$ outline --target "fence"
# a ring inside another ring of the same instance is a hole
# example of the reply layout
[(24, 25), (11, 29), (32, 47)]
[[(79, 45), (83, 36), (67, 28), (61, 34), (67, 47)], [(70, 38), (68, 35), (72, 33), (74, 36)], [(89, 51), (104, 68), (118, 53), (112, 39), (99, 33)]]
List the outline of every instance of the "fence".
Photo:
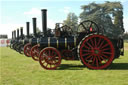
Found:
[(10, 40), (8, 39), (0, 39), (0, 47), (5, 47), (10, 45)]

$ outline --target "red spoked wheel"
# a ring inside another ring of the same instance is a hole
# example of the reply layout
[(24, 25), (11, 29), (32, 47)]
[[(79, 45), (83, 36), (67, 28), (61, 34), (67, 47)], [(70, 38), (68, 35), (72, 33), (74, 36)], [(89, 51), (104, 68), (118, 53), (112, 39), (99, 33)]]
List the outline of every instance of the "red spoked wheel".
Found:
[(61, 54), (62, 54), (63, 59), (68, 60), (74, 60), (74, 56), (71, 50), (63, 50)]
[(38, 43), (37, 45), (33, 46), (31, 49), (31, 55), (33, 60), (38, 61), (39, 61), (39, 55), (40, 51)]
[(42, 50), (41, 51), (39, 57), (39, 62), (42, 67), (48, 70), (54, 70), (55, 69), (60, 65), (61, 61), (61, 55), (59, 51), (55, 48), (51, 47), (47, 47)]
[(31, 55), (31, 51), (32, 45), (29, 43), (27, 43), (24, 47), (24, 54), (28, 57), (32, 56)]
[(79, 51), (78, 49), (79, 53), (79, 56), (83, 64), (87, 66), (88, 68), (95, 69), (103, 69), (108, 67), (112, 62), (114, 58), (114, 48), (112, 42), (106, 37), (102, 35), (98, 35), (94, 34), (96, 35), (92, 35), (88, 37), (85, 37), (79, 46), (80, 46)]

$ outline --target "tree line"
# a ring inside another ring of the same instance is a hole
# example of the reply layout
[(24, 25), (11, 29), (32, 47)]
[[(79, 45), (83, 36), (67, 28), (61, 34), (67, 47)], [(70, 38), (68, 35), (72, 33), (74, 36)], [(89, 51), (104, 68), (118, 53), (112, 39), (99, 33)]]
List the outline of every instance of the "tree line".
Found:
[(123, 24), (123, 7), (121, 3), (122, 2), (113, 2), (105, 1), (107, 2), (100, 4), (96, 4), (98, 3), (93, 2), (87, 5), (82, 5), (81, 8), (83, 10), (78, 17), (77, 15), (76, 17), (75, 13), (69, 13), (67, 16), (66, 20), (63, 21), (64, 24), (70, 26), (74, 32), (75, 31), (76, 31), (78, 27), (78, 18), (80, 19), (80, 23), (81, 22), (85, 20), (91, 20), (97, 23), (99, 27), (105, 29), (105, 34), (108, 36), (113, 37), (117, 37), (123, 35), (125, 31)]

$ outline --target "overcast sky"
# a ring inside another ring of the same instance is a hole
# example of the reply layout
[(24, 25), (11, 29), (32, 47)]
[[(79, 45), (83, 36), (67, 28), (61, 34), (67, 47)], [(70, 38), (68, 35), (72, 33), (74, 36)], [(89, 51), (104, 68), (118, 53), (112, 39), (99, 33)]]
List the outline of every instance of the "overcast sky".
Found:
[[(31, 24), (30, 25), (30, 31), (32, 34), (32, 18), (35, 17), (37, 18), (37, 26), (42, 32), (41, 19), (41, 9), (47, 9), (48, 11), (48, 27), (54, 29), (55, 25), (55, 23), (62, 22), (66, 19), (67, 15), (70, 12), (74, 12), (78, 17), (81, 12), (82, 12), (81, 8), (81, 4), (82, 5), (88, 4), (94, 1), (97, 3), (102, 3), (107, 0), (99, 0), (98, 1), (94, 0), (0, 0), (0, 34), (8, 34), (8, 37), (11, 38), (11, 35), (12, 31), (18, 29), (16, 28), (24, 27), (24, 34), (26, 34), (26, 23), (28, 20)], [(127, 32), (128, 32), (128, 0), (108, 0), (109, 1), (121, 1), (122, 4), (124, 9), (123, 11), (124, 13), (124, 27)]]

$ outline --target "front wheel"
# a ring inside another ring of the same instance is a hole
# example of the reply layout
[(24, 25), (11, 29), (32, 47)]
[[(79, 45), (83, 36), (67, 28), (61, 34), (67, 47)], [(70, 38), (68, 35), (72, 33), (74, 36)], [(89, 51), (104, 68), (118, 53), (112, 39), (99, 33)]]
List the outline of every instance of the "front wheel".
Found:
[(24, 54), (28, 57), (32, 56), (31, 55), (31, 51), (32, 45), (29, 43), (27, 43), (24, 47)]
[(38, 43), (37, 45), (33, 46), (31, 49), (31, 55), (33, 60), (38, 61), (39, 61), (39, 55), (40, 51)]
[(51, 47), (47, 47), (42, 50), (41, 51), (39, 57), (39, 62), (42, 67), (48, 70), (54, 70), (55, 69), (60, 65), (61, 61), (61, 55), (59, 51), (55, 48)]

